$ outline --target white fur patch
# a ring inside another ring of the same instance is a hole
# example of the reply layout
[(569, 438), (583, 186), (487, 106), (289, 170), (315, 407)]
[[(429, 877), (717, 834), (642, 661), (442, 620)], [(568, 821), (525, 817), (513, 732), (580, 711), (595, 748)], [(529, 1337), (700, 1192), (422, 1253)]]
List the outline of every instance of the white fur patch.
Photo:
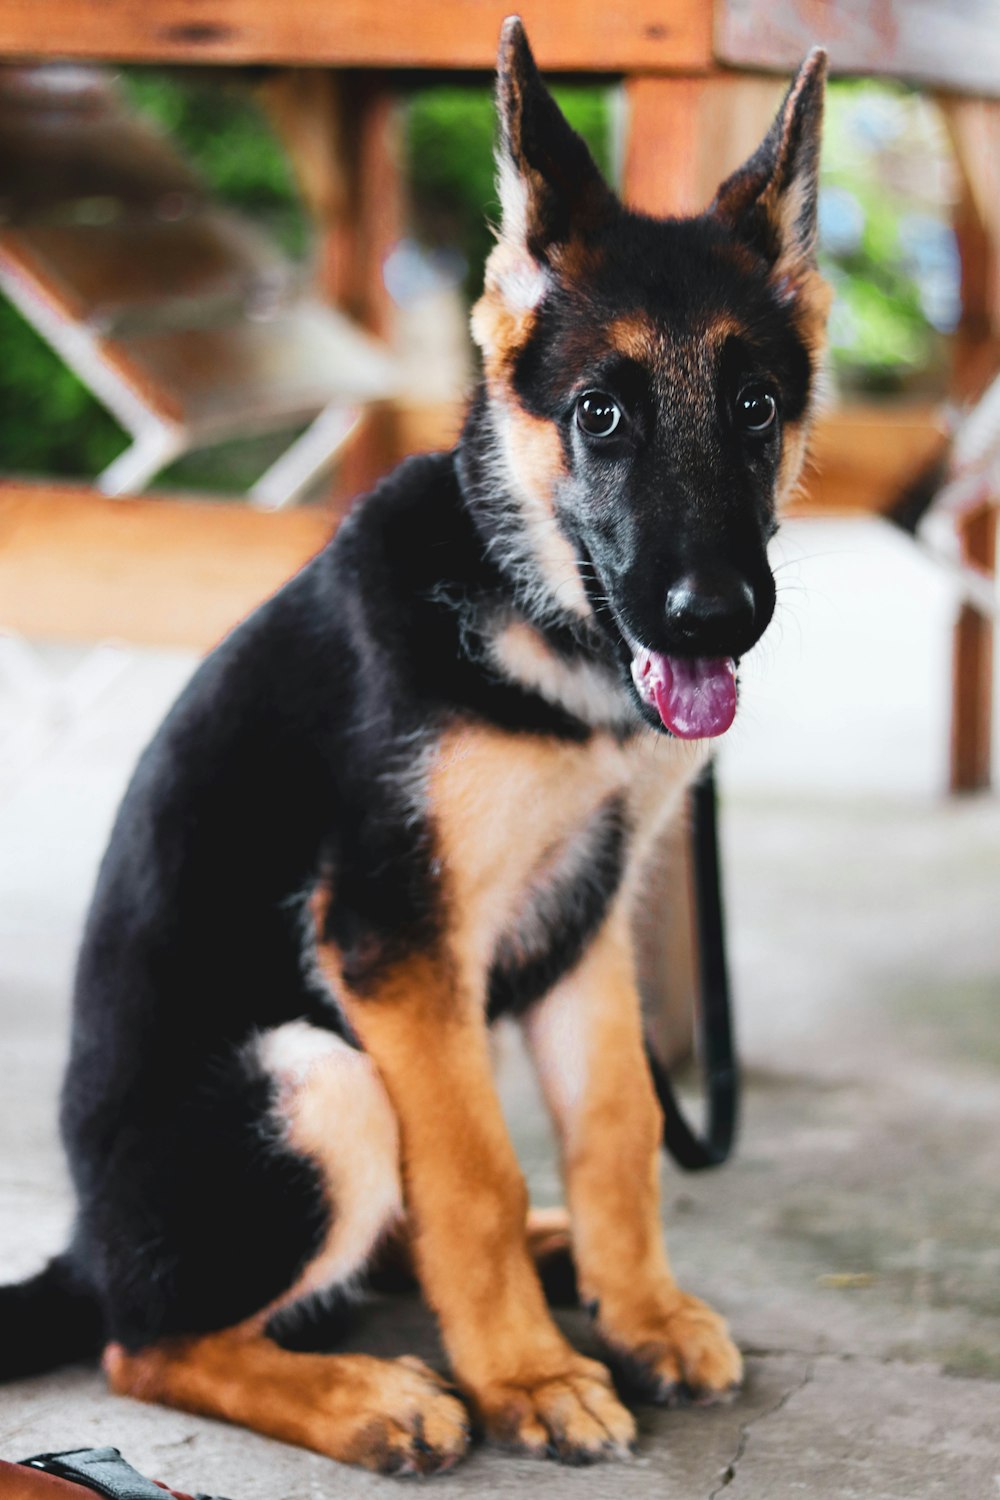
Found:
[(313, 1026), (304, 1021), (295, 1021), (260, 1034), (257, 1045), (258, 1057), (265, 1071), (280, 1082), (283, 1088), (300, 1089), (308, 1080), (310, 1075), (323, 1064), (343, 1052), (354, 1052), (338, 1035)]
[(331, 1204), (331, 1224), (326, 1242), (282, 1301), (283, 1306), (319, 1291), (345, 1283), (364, 1266), (381, 1237), (402, 1212), (399, 1135), (396, 1117), (372, 1059), (337, 1036), (298, 1020), (262, 1034), (257, 1043), (257, 1059), (279, 1088), (276, 1115), (282, 1141), (318, 1166)]
[(509, 242), (524, 244), (527, 234), (528, 189), (527, 184), (505, 147), (501, 145), (497, 159), (496, 186), (502, 212), (502, 236)]
[(509, 157), (502, 153), (497, 164), (497, 191), (502, 205), (502, 221), (498, 245), (488, 259), (486, 270), (486, 286), (499, 292), (510, 311), (516, 314), (534, 310), (541, 302), (551, 284), (551, 277), (546, 268), (533, 257), (527, 247), (527, 215), (528, 199), (526, 183)]
[(547, 501), (533, 492), (528, 475), (521, 473), (517, 459), (517, 446), (514, 437), (512, 416), (505, 412), (499, 414), (498, 431), (502, 465), (501, 472), (507, 488), (519, 502), (518, 512), (521, 528), (509, 536), (511, 561), (516, 559), (519, 552), (527, 551), (560, 608), (588, 619), (592, 612), (579, 572), (576, 556), (572, 546), (560, 529)]
[(528, 253), (505, 257), (494, 278), (495, 284), (508, 308), (514, 313), (531, 312), (539, 306), (549, 288), (550, 280), (548, 273), (528, 255)]
[(550, 649), (542, 636), (525, 621), (515, 621), (500, 625), (490, 641), (490, 655), (505, 676), (529, 688), (589, 725), (610, 727), (634, 723), (637, 716), (628, 694), (614, 671), (584, 660), (566, 660)]

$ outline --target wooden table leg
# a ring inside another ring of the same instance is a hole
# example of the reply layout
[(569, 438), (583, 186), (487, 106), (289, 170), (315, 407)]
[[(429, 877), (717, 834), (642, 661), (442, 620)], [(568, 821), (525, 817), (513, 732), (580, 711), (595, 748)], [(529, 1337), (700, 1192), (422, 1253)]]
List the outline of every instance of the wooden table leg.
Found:
[[(350, 73), (297, 69), (279, 74), (266, 85), (265, 102), (288, 151), (303, 195), (318, 228), (317, 282), (328, 299), (371, 331), (391, 344), (394, 330), (394, 308), (383, 278), (384, 261), (404, 229), (402, 109), (388, 75), (376, 72)], [(390, 415), (383, 406), (369, 406), (337, 465), (336, 494), (345, 503), (368, 488), (393, 461)]]
[(623, 176), (623, 195), (630, 206), (660, 216), (699, 213), (708, 206), (722, 180), (754, 151), (772, 121), (784, 89), (782, 80), (769, 77), (720, 72), (694, 76), (633, 76), (626, 81), (627, 135)]
[[(962, 314), (953, 345), (952, 390), (958, 401), (975, 400), (995, 375), (1000, 353), (1000, 104), (996, 101), (952, 98), (942, 101), (962, 176), (954, 226), (962, 262)], [(968, 606), (963, 605), (955, 632), (951, 740), (951, 790), (970, 791), (988, 788), (991, 782), (993, 690), (993, 623)], [(985, 511), (969, 517), (961, 530), (964, 559), (992, 573), (995, 569), (995, 515)]]
[[(991, 786), (992, 759), (993, 657), (993, 622), (968, 605), (962, 605), (954, 636), (951, 759), (951, 790), (956, 791), (986, 790)], [(965, 523), (962, 533), (962, 549), (965, 560), (989, 572), (996, 571), (996, 512), (990, 509), (980, 511)]]

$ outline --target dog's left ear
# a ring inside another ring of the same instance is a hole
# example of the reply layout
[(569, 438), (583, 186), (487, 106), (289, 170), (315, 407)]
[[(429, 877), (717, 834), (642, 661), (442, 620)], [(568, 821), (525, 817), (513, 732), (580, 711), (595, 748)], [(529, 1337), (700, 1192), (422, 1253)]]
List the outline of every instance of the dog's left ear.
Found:
[(498, 187), (502, 210), (501, 242), (527, 250), (534, 262), (544, 265), (552, 248), (605, 219), (616, 207), (616, 199), (605, 183), (583, 139), (573, 131), (541, 79), (520, 18), (512, 15), (503, 24), (499, 45), (497, 98), (500, 132), (497, 151)]
[(818, 170), (827, 61), (826, 52), (816, 47), (807, 56), (789, 89), (768, 134), (753, 155), (722, 184), (709, 210), (770, 263), (777, 279), (788, 278), (793, 286), (799, 274), (814, 267), (817, 231)]

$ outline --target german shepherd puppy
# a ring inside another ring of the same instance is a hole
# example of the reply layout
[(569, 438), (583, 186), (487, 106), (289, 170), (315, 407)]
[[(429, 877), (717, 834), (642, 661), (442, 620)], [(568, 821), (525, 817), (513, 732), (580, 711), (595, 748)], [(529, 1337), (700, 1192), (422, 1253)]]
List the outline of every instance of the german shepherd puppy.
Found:
[[(576, 1354), (552, 1322), (531, 1251), (539, 1239), (490, 1077), (489, 1023), (506, 1012), (520, 1019), (560, 1136), (577, 1282), (604, 1346), (653, 1401), (720, 1398), (739, 1385), (742, 1363), (720, 1316), (676, 1286), (662, 1243), (657, 1184), (661, 1121), (645, 1057), (630, 933), (653, 840), (737, 710), (736, 664), (766, 630), (776, 599), (765, 548), (801, 467), (828, 302), (814, 257), (824, 57), (814, 52), (800, 70), (766, 139), (699, 218), (658, 221), (623, 208), (542, 84), (519, 20), (504, 24), (499, 61), (501, 227), (472, 323), (485, 371), (456, 450), (407, 461), (356, 508), (331, 544), (207, 657), (142, 758), (118, 815), (83, 938), (61, 1124), (79, 1204), (71, 1246), (32, 1281), (2, 1293), (2, 1364), (8, 1377), (99, 1350), (113, 1391), (217, 1416), (382, 1472), (447, 1470), (468, 1448), (470, 1411), (489, 1438), (572, 1463), (628, 1452), (636, 1431), (604, 1365)], [(419, 1360), (295, 1352), (268, 1335), (279, 1315), (357, 1279), (390, 1229), (402, 1222), (462, 1398)]]

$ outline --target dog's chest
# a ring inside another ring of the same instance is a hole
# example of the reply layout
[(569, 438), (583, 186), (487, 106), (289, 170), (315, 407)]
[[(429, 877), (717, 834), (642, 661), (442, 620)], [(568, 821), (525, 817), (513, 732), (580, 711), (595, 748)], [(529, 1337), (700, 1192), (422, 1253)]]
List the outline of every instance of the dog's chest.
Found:
[(627, 832), (625, 882), (632, 870), (643, 866), (650, 844), (704, 760), (703, 754), (688, 745), (645, 733), (622, 745), (609, 735), (594, 735), (585, 745), (539, 736), (509, 734), (482, 726), (466, 726), (442, 737), (431, 762), (426, 790), (438, 855), (441, 860), (453, 947), (471, 982), (479, 983), (491, 964), (499, 939), (531, 916), (531, 907), (544, 895), (548, 871), (556, 878), (573, 860), (585, 859), (590, 831), (617, 801)]

